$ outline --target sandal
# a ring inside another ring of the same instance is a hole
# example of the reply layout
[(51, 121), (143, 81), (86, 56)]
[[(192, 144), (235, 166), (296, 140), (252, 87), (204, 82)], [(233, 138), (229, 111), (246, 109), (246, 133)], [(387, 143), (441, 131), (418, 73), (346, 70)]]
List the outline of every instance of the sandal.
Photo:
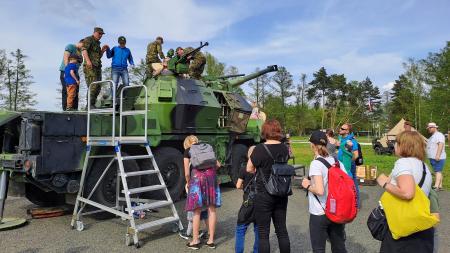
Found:
[(206, 243), (206, 247), (207, 246), (212, 249), (215, 249), (216, 247), (217, 246), (213, 243)]
[(187, 248), (195, 250), (199, 250), (201, 245), (201, 244), (200, 242), (196, 244), (192, 244), (189, 242), (186, 244)]

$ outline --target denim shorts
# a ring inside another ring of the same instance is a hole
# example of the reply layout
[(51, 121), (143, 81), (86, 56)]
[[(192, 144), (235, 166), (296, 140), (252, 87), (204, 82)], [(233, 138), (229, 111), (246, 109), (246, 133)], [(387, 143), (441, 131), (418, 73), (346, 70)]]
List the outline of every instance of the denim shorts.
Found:
[(442, 159), (438, 161), (434, 159), (429, 159), (430, 161), (430, 163), (433, 168), (434, 172), (441, 172), (443, 170), (445, 162), (445, 159)]

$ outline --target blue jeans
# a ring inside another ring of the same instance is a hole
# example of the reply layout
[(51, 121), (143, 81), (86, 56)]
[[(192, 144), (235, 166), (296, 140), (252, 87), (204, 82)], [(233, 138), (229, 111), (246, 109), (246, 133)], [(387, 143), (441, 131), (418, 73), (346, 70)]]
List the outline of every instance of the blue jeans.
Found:
[(353, 179), (355, 184), (357, 196), (357, 205), (359, 209), (361, 205), (360, 202), (360, 198), (359, 181), (356, 175), (356, 164), (353, 162), (352, 161), (351, 171)]
[(122, 80), (122, 84), (125, 86), (128, 86), (129, 84), (129, 76), (128, 71), (125, 67), (125, 69), (114, 69), (113, 67), (112, 72), (112, 80), (117, 88), (119, 84), (119, 78), (123, 79)]
[[(244, 252), (244, 248), (245, 236), (247, 229), (250, 224), (237, 224), (236, 228), (235, 239), (235, 252), (238, 253), (242, 253)], [(258, 244), (259, 242), (258, 229), (257, 225), (253, 223), (254, 225), (254, 233), (255, 239), (254, 243), (253, 250), (254, 253), (258, 253)]]

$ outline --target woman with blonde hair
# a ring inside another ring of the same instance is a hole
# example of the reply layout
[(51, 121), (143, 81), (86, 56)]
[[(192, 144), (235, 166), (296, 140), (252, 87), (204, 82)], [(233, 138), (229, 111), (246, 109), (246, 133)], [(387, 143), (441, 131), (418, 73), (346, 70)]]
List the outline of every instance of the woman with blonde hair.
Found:
[(216, 171), (220, 166), (219, 162), (214, 166), (203, 169), (192, 167), (190, 160), (192, 157), (190, 150), (193, 145), (199, 145), (198, 137), (192, 135), (187, 136), (183, 144), (185, 149), (184, 156), (184, 165), (186, 184), (188, 191), (186, 202), (185, 210), (195, 212), (192, 220), (193, 224), (193, 240), (187, 244), (188, 248), (196, 250), (199, 249), (201, 244), (199, 236), (200, 224), (200, 216), (202, 209), (208, 208), (208, 227), (209, 237), (206, 246), (210, 248), (214, 248), (216, 247), (214, 243), (215, 229), (217, 219), (216, 212), (216, 207), (221, 207), (221, 198), (219, 185), (216, 176)]
[[(432, 177), (428, 167), (424, 164), (425, 156), (425, 142), (418, 132), (408, 131), (400, 133), (396, 138), (395, 149), (395, 154), (400, 157), (395, 163), (394, 167), (389, 177), (382, 173), (377, 179), (378, 184), (386, 191), (401, 199), (408, 200), (412, 200), (415, 195), (415, 187), (419, 182), (423, 181), (421, 188), (424, 193), (428, 196), (430, 192), (432, 181)], [(387, 232), (381, 244), (380, 252), (433, 252), (434, 242), (434, 227), (396, 240), (393, 239), (391, 232)]]

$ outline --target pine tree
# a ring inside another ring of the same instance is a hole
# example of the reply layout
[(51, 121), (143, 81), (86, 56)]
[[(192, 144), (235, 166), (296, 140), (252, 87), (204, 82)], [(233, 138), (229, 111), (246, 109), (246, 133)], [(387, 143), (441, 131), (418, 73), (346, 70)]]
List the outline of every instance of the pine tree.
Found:
[(32, 80), (33, 76), (30, 74), (30, 70), (27, 69), (24, 62), (27, 56), (23, 54), (21, 50), (17, 49), (15, 52), (11, 52), (12, 59), (8, 62), (6, 86), (8, 94), (6, 98), (6, 103), (9, 110), (13, 110), (15, 111), (19, 110), (30, 109), (37, 103), (35, 99), (36, 94), (31, 91), (30, 87), (33, 82)]
[(292, 75), (287, 71), (285, 67), (279, 67), (278, 71), (277, 72), (272, 78), (274, 85), (271, 85), (271, 87), (278, 97), (280, 97), (281, 102), (282, 114), (282, 122), (284, 127), (286, 127), (286, 100), (294, 94), (295, 93), (291, 90), (295, 87), (293, 87), (293, 82)]
[(318, 72), (317, 72), (313, 74), (314, 78), (309, 84), (309, 87), (307, 91), (307, 98), (315, 101), (314, 105), (317, 109), (321, 103), (322, 111), (322, 122), (321, 127), (323, 130), (324, 126), (325, 112), (325, 104), (327, 91), (330, 89), (331, 85), (331, 81), (324, 67), (321, 67)]
[[(249, 83), (249, 87), (251, 88), (251, 95), (250, 95), (252, 98), (260, 108), (264, 108), (265, 100), (267, 96), (267, 87), (270, 83), (270, 78), (268, 74), (263, 74), (265, 75), (259, 76)], [(261, 71), (260, 70), (260, 69), (256, 67), (255, 72)]]

